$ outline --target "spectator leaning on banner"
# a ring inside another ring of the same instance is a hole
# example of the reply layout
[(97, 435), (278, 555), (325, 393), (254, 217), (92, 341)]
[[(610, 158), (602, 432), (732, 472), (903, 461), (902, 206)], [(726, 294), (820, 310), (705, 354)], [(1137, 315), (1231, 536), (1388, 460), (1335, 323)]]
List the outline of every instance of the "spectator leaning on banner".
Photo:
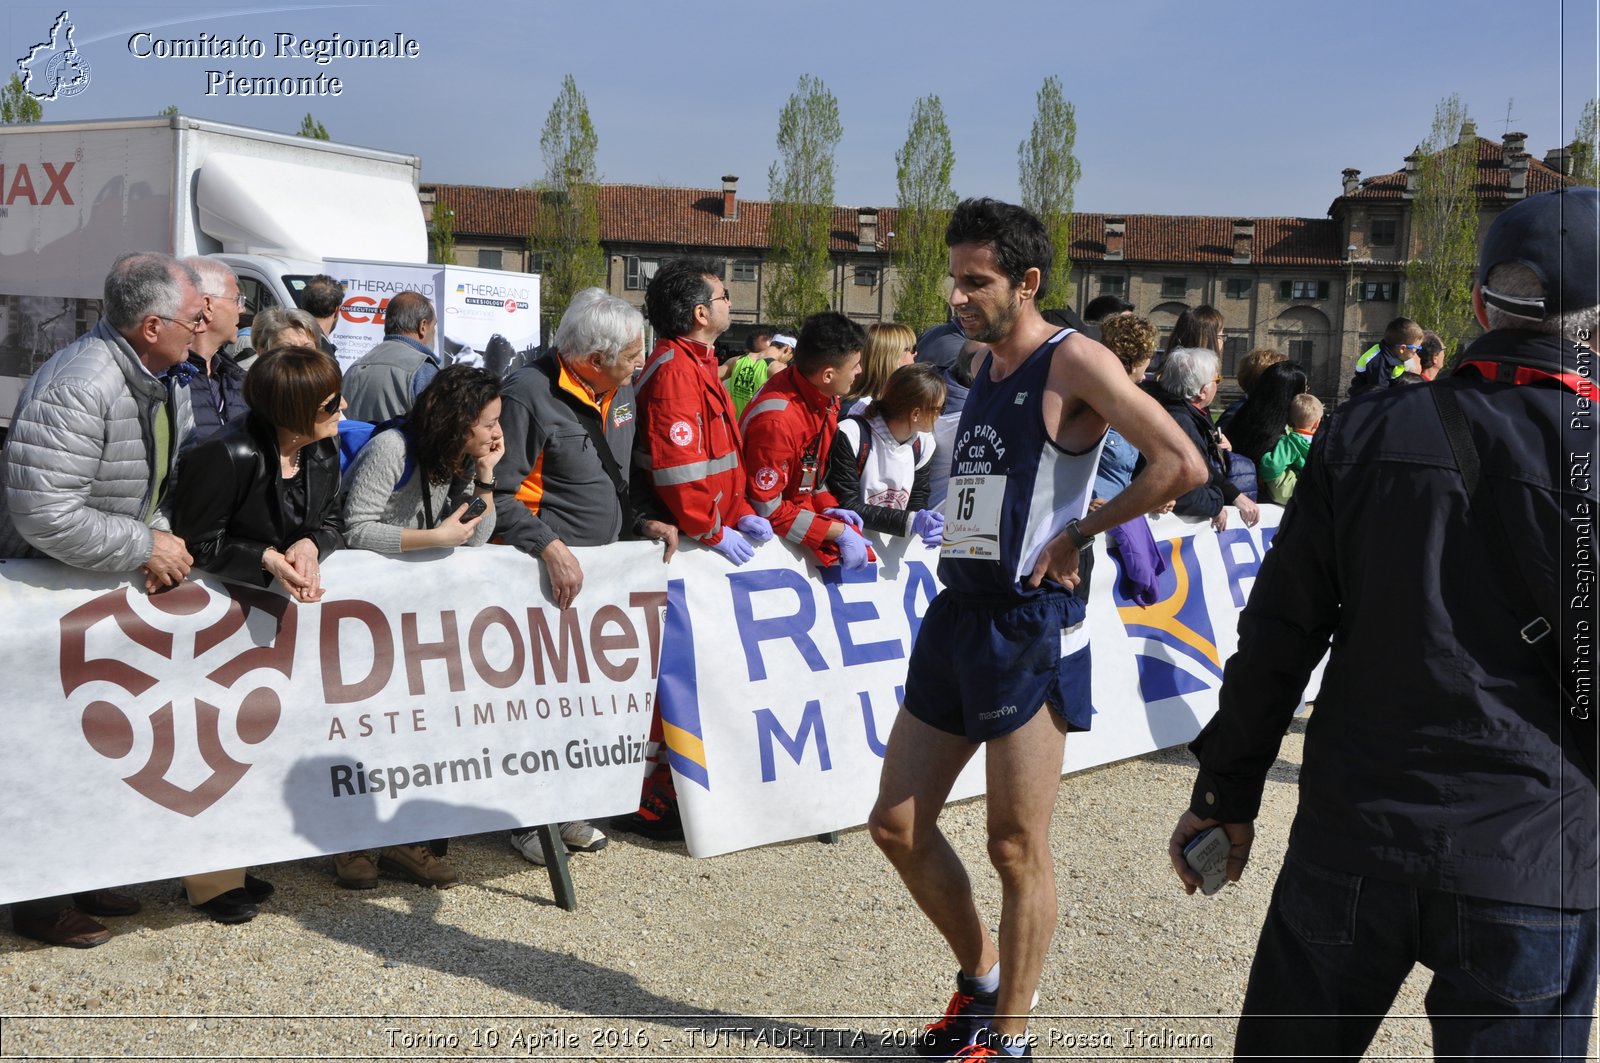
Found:
[(846, 417), (840, 421), (829, 456), (827, 484), (841, 508), (860, 514), (865, 528), (891, 536), (918, 535), (928, 546), (941, 545), (944, 514), (928, 504), (932, 468), (939, 460), (932, 430), (946, 402), (945, 371), (934, 365), (905, 365), (892, 374), (882, 394), (863, 414)]
[(392, 297), (384, 311), (385, 340), (375, 346), (350, 368), (343, 378), (349, 418), (376, 424), (403, 415), (440, 369), (439, 357), (432, 348), (436, 330), (436, 314), (433, 306), (426, 296), (414, 291), (404, 291)]
[(772, 536), (771, 523), (753, 513), (745, 496), (745, 472), (740, 459), (741, 439), (732, 400), (719, 381), (713, 343), (728, 327), (731, 312), (728, 292), (712, 261), (686, 258), (669, 261), (658, 270), (646, 292), (644, 311), (659, 337), (636, 384), (643, 429), (637, 435), (633, 460), (661, 507), (680, 531), (740, 566), (754, 555), (749, 540), (762, 543)]
[[(458, 365), (444, 369), (423, 391), (401, 425), (373, 433), (349, 466), (345, 479), (344, 524), (349, 547), (391, 554), (420, 549), (483, 545), (494, 532), (496, 514), (492, 496), (496, 466), (505, 452), (500, 425), (502, 403), (498, 378), (481, 369)], [(336, 882), (347, 890), (376, 888), (380, 870), (424, 886), (447, 888), (459, 882), (459, 873), (422, 843), (383, 847), (376, 862), (363, 850), (333, 855)], [(471, 498), (482, 499), (478, 516), (468, 516)]]
[(861, 353), (867, 338), (861, 327), (837, 312), (825, 312), (808, 317), (801, 329), (790, 371), (770, 380), (747, 407), (742, 424), (748, 502), (758, 515), (770, 521), (773, 532), (813, 552), (820, 564), (840, 563), (849, 570), (865, 567), (870, 556), (867, 541), (859, 534), (863, 521), (858, 513), (841, 508), (825, 483), (830, 449), (838, 427), (839, 399), (849, 391), (860, 371)]
[[(569, 547), (602, 546), (626, 538), (647, 538), (665, 543), (664, 559), (669, 561), (677, 546), (677, 528), (653, 516), (653, 503), (630, 486), (628, 467), (638, 425), (637, 401), (630, 380), (643, 361), (643, 319), (630, 304), (595, 287), (578, 292), (556, 328), (550, 349), (510, 377), (505, 386), (501, 419), (507, 455), (496, 476), (496, 517), (500, 540), (538, 558), (549, 582), (551, 598), (562, 609), (569, 607), (583, 588), (584, 572)], [(565, 846), (576, 851), (596, 851), (608, 843), (605, 835), (581, 819), (560, 826)], [(544, 863), (542, 844), (532, 828), (511, 832), (511, 846), (533, 863)]]
[(230, 420), (247, 409), (241, 395), (245, 372), (225, 349), (237, 340), (244, 303), (236, 275), (222, 262), (205, 256), (194, 256), (183, 260), (198, 276), (205, 301), (206, 329), (194, 336), (185, 365), (194, 372), (183, 373), (184, 365), (177, 369), (187, 381), (195, 427), (192, 442), (198, 442), (214, 435)]
[[(1585, 1058), (1596, 998), (1597, 918), (1596, 730), (1583, 677), (1594, 614), (1577, 556), (1591, 552), (1595, 481), (1570, 455), (1594, 452), (1594, 334), (1600, 320), (1599, 191), (1571, 188), (1530, 197), (1500, 213), (1485, 235), (1472, 302), (1486, 333), (1462, 353), (1455, 371), (1425, 387), (1386, 388), (1343, 405), (1326, 419), (1239, 621), (1238, 650), (1226, 664), (1218, 712), (1190, 747), (1200, 762), (1192, 797), (1168, 844), (1173, 866), (1191, 893), (1199, 882), (1181, 855), (1186, 841), (1220, 823), (1230, 844), (1227, 878), (1243, 874), (1268, 772), (1316, 663), (1329, 654), (1305, 740), (1297, 811), (1246, 989), (1235, 1049), (1240, 1058), (1360, 1058), (1417, 961), (1433, 971), (1424, 1001), (1438, 1058)], [(1421, 633), (1421, 641), (1396, 654), (1394, 632)]]
[[(75, 568), (118, 573), (139, 571), (149, 592), (177, 585), (186, 577), (193, 562), (184, 540), (158, 527), (158, 504), (173, 481), (178, 451), (192, 430), (188, 391), (162, 378), (185, 358), (195, 335), (206, 330), (204, 300), (194, 271), (163, 254), (130, 254), (117, 259), (105, 281), (103, 316), (92, 330), (52, 356), (24, 385), (0, 463), (0, 558), (50, 558)], [(131, 915), (140, 909), (136, 899), (107, 889), (68, 897), (43, 898), (13, 905), (13, 926), (20, 935), (51, 944), (90, 948), (110, 939), (110, 931), (89, 916)]]

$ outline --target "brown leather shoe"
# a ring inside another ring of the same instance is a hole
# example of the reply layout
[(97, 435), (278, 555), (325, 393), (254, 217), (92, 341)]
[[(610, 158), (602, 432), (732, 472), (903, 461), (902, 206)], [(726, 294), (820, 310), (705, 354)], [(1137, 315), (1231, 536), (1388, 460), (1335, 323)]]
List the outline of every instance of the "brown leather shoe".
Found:
[(420, 886), (442, 889), (450, 888), (459, 883), (461, 877), (447, 862), (437, 859), (425, 843), (400, 846), (390, 846), (379, 851), (378, 867), (384, 872), (404, 878)]
[(76, 908), (87, 915), (95, 917), (119, 917), (133, 915), (141, 910), (141, 903), (135, 898), (127, 894), (107, 889), (102, 889), (75, 894), (73, 900)]
[(379, 875), (377, 867), (365, 851), (358, 851), (333, 855), (333, 861), (337, 884), (346, 889), (371, 889), (377, 887)]
[(91, 948), (107, 942), (113, 936), (109, 930), (77, 909), (70, 906), (40, 917), (13, 910), (13, 927), (19, 935), (48, 944), (77, 948)]

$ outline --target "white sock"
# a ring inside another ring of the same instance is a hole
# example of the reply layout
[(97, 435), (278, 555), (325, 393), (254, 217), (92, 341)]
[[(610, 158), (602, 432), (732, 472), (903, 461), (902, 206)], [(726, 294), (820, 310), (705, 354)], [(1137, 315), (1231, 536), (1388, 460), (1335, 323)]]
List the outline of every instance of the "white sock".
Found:
[(990, 994), (997, 992), (1000, 982), (1000, 965), (998, 960), (989, 971), (983, 975), (967, 976), (967, 983), (981, 993)]
[(995, 1035), (991, 1037), (990, 1043), (991, 1047), (997, 1047), (1013, 1057), (1021, 1057), (1029, 1042), (1029, 1035), (1025, 1033), (1021, 1035), (1011, 1036)]

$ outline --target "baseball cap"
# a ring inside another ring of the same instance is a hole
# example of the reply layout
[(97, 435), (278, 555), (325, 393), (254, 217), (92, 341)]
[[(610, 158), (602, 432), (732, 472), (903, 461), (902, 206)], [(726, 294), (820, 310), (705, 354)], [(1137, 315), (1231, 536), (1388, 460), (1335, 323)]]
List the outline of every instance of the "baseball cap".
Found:
[[(1600, 190), (1590, 187), (1571, 187), (1532, 196), (1501, 213), (1489, 227), (1480, 255), (1478, 277), (1484, 302), (1515, 316), (1539, 320), (1600, 305)], [(1517, 297), (1495, 292), (1487, 287), (1487, 277), (1496, 266), (1513, 262), (1531, 269), (1544, 284), (1544, 297)]]

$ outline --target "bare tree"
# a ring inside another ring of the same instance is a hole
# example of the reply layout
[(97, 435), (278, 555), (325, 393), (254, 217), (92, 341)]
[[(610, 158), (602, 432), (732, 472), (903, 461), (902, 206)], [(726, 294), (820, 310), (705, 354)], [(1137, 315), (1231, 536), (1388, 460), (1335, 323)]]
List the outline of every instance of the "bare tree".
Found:
[(1411, 213), (1413, 257), (1406, 263), (1404, 313), (1440, 336), (1447, 350), (1455, 350), (1474, 328), (1471, 294), (1477, 255), (1478, 203), (1476, 188), (1478, 152), (1476, 130), (1459, 95), (1453, 94), (1438, 103), (1429, 137), (1417, 149), (1418, 184)]
[(1074, 189), (1082, 170), (1074, 153), (1076, 131), (1075, 108), (1064, 96), (1060, 80), (1053, 75), (1046, 78), (1036, 97), (1037, 109), (1029, 139), (1019, 144), (1019, 183), (1023, 205), (1037, 216), (1049, 232), (1054, 255), (1054, 263), (1048, 287), (1040, 294), (1042, 307), (1047, 296), (1051, 305), (1068, 306), (1071, 299), (1070, 263), (1071, 223)]
[(1581, 182), (1593, 186), (1600, 185), (1600, 100), (1592, 99), (1585, 104), (1575, 127), (1574, 137), (1569, 149), (1572, 160), (1572, 176)]
[(769, 232), (772, 248), (773, 278), (769, 292), (770, 317), (777, 322), (796, 325), (806, 316), (827, 309), (830, 302), (830, 245), (834, 207), (834, 152), (842, 136), (838, 102), (821, 80), (804, 74), (780, 114), (777, 138), (779, 157), (769, 168), (769, 194), (773, 204)]
[(542, 317), (551, 330), (577, 291), (604, 283), (604, 253), (600, 243), (599, 192), (597, 161), (598, 137), (590, 117), (586, 100), (572, 75), (568, 74), (543, 126), (540, 143), (545, 172), (538, 189), (534, 222), (530, 243), (543, 266), (541, 284)]
[(905, 143), (896, 155), (898, 194), (893, 260), (897, 268), (899, 286), (895, 314), (896, 320), (920, 331), (945, 320), (949, 314), (942, 287), (949, 263), (943, 236), (957, 198), (951, 184), (953, 161), (952, 141), (939, 95), (929, 95), (915, 101)]

